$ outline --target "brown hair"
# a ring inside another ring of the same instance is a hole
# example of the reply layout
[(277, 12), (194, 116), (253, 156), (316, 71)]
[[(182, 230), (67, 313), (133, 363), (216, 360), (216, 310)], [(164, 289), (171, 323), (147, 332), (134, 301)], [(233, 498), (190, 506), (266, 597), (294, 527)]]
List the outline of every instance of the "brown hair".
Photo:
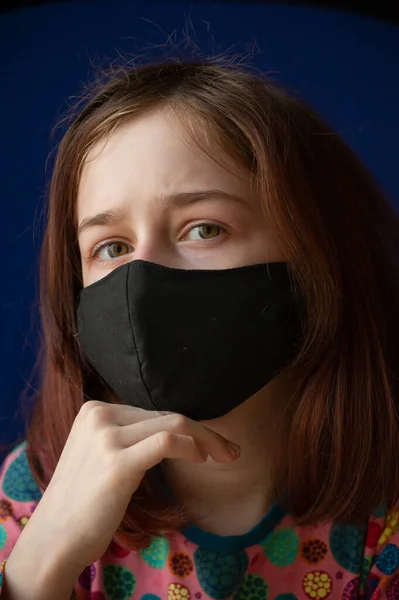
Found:
[[(195, 138), (195, 124), (201, 124), (216, 145), (247, 167), (268, 221), (276, 231), (291, 268), (293, 279), (306, 300), (307, 319), (305, 340), (290, 372), (296, 383), (286, 443), (285, 469), (277, 470), (274, 483), (276, 490), (289, 490), (284, 502), (300, 524), (327, 520), (356, 521), (365, 519), (380, 502), (392, 503), (399, 495), (399, 441), (397, 407), (398, 399), (398, 250), (399, 230), (397, 216), (366, 169), (344, 141), (305, 104), (262, 75), (233, 62), (212, 59), (195, 62), (173, 61), (111, 71), (110, 76), (85, 98), (85, 103), (60, 143), (51, 182), (47, 228), (42, 251), (41, 284), (41, 307), (44, 337), (42, 386), (28, 431), (28, 458), (35, 477), (42, 488), (46, 488), (85, 396), (110, 402), (117, 401), (87, 364), (76, 340), (76, 301), (82, 282), (76, 227), (75, 206), (81, 170), (90, 148), (132, 118), (160, 105), (176, 112)], [(174, 530), (184, 522), (178, 511), (152, 492), (151, 480), (147, 476), (133, 497), (116, 537), (127, 548), (140, 549), (149, 542), (151, 536)], [(38, 456), (44, 450), (47, 468), (41, 468)]]

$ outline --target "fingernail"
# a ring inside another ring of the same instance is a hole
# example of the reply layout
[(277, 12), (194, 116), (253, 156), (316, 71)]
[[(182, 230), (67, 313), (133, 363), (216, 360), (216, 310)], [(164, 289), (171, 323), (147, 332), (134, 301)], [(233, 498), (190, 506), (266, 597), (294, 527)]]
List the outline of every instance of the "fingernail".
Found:
[(231, 442), (229, 442), (228, 445), (229, 454), (234, 458), (238, 458), (240, 455), (241, 450), (239, 446)]

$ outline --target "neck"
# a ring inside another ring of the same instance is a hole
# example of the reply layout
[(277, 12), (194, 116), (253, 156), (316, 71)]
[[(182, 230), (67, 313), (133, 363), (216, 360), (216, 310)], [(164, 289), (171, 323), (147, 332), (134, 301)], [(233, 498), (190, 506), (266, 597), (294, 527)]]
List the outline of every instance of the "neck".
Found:
[(240, 457), (233, 463), (218, 463), (209, 458), (205, 463), (199, 464), (188, 463), (182, 460), (164, 461), (163, 471), (177, 499), (193, 523), (205, 530), (221, 535), (242, 535), (254, 527), (268, 511), (275, 500), (273, 479), (276, 466), (282, 467), (281, 451), (284, 447), (286, 424), (283, 420), (275, 417), (282, 414), (285, 405), (281, 380), (276, 379), (241, 405), (221, 418), (202, 423), (242, 447)]

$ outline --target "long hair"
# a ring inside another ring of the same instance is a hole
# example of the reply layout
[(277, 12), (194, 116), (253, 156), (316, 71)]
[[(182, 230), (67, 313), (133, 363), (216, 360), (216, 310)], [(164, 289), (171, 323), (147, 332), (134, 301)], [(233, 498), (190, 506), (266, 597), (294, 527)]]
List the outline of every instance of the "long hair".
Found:
[[(194, 142), (219, 161), (227, 154), (247, 169), (266, 218), (278, 236), (296, 286), (305, 300), (306, 322), (304, 341), (289, 370), (295, 384), (284, 447), (286, 468), (275, 470), (273, 482), (274, 490), (285, 490), (286, 508), (302, 525), (331, 520), (344, 521), (363, 521), (380, 502), (393, 503), (399, 495), (398, 368), (399, 357), (398, 218), (371, 175), (344, 141), (303, 102), (258, 72), (225, 60), (211, 59), (195, 62), (173, 61), (112, 70), (98, 86), (89, 91), (58, 147), (50, 188), (47, 224), (41, 258), (41, 310), (43, 330), (42, 384), (27, 432), (29, 462), (38, 484), (46, 489), (75, 419), (86, 397), (117, 403), (111, 392), (87, 363), (76, 339), (76, 302), (82, 283), (81, 262), (77, 240), (76, 201), (81, 171), (90, 150), (124, 124), (159, 106), (174, 111)], [(116, 536), (123, 546), (136, 550), (144, 547), (153, 536), (177, 530), (185, 519), (177, 508), (154, 492), (148, 475), (132, 498)], [(208, 135), (197, 135), (199, 128)]]

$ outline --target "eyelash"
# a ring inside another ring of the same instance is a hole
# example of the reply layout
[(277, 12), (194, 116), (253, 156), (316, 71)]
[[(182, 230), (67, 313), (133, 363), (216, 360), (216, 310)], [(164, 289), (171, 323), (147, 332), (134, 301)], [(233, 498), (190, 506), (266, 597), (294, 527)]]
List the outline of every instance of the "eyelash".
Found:
[[(98, 258), (99, 251), (105, 247), (114, 243), (122, 242), (128, 246), (131, 246), (126, 241), (118, 239), (109, 239), (98, 244), (93, 247), (89, 252), (88, 259), (90, 262), (95, 261), (101, 263), (109, 262), (114, 260), (118, 260), (118, 258), (110, 259), (102, 259)], [(216, 227), (224, 234), (228, 233), (226, 229), (217, 223), (213, 222), (205, 221), (194, 225), (187, 231), (186, 235), (194, 229), (206, 226)], [(122, 258), (127, 255), (124, 255), (119, 258)]]

